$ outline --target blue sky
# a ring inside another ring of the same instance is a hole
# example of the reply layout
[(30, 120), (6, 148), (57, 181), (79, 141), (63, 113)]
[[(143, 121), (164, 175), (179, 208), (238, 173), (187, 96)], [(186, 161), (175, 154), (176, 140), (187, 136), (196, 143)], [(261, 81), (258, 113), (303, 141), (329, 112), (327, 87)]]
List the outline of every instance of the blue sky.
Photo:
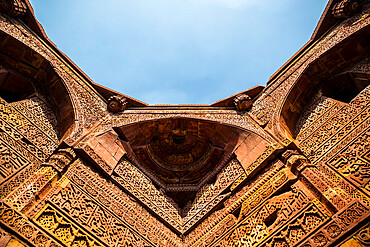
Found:
[(322, 0), (104, 0), (31, 0), (37, 19), (43, 26), (49, 38), (85, 72), (95, 82), (150, 104), (209, 104), (257, 85), (265, 86), (269, 77), (308, 41), (314, 30), (327, 2)]

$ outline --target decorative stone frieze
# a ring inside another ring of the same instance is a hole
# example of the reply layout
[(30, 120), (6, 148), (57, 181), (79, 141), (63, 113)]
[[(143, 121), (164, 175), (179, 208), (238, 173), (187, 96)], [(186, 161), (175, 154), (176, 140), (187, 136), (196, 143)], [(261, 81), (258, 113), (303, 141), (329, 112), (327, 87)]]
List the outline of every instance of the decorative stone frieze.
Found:
[(160, 246), (189, 247), (246, 246), (250, 247), (269, 246), (364, 246), (369, 243), (370, 191), (370, 103), (369, 49), (370, 11), (368, 1), (330, 1), (312, 39), (308, 44), (271, 77), (266, 87), (256, 87), (207, 106), (151, 106), (93, 83), (50, 42), (40, 28), (26, 0), (0, 0), (0, 246)]

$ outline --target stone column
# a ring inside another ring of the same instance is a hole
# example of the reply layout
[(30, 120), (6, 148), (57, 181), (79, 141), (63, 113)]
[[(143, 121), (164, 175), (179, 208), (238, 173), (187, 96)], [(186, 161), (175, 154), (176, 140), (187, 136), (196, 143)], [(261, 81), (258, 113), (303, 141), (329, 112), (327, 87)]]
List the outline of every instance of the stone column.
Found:
[(47, 161), (43, 163), (39, 170), (35, 172), (33, 176), (26, 180), (15, 190), (5, 198), (5, 202), (10, 205), (15, 209), (24, 213), (25, 212), (34, 205), (36, 201), (48, 192), (65, 171), (67, 166), (71, 164), (75, 160), (76, 156), (74, 152), (70, 147), (66, 149), (58, 149), (51, 155)]
[(318, 195), (318, 197), (333, 213), (338, 211), (351, 201), (351, 199), (349, 195), (339, 187), (335, 187), (333, 183), (313, 165), (309, 161), (305, 156), (300, 154), (297, 150), (287, 150), (282, 156), (283, 160), (286, 165), (304, 184), (311, 189), (314, 194)]

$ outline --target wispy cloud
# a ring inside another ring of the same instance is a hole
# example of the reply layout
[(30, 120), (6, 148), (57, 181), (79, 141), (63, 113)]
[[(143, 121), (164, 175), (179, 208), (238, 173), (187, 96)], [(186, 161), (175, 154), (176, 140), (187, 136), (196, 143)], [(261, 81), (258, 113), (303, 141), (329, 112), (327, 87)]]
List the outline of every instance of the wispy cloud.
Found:
[(97, 0), (31, 0), (37, 17), (52, 40), (61, 50), (67, 54), (96, 82), (115, 90), (152, 104), (210, 103), (247, 89), (258, 84), (264, 85), (268, 78), (293, 54), (308, 40), (325, 5), (325, 1), (319, 0), (185, 0), (111, 0), (107, 1)]

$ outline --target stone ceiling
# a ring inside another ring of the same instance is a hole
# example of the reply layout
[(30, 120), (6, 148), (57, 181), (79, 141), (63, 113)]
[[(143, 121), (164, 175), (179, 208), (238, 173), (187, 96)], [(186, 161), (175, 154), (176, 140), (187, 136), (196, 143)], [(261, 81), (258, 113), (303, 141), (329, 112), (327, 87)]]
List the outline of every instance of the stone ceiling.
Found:
[[(196, 190), (206, 183), (214, 179), (216, 174), (211, 174), (212, 171), (221, 169), (231, 157), (240, 133), (236, 128), (209, 121), (181, 118), (172, 118), (153, 121), (149, 121), (122, 126), (117, 131), (125, 142), (126, 148), (129, 152), (128, 156), (132, 162), (137, 164), (149, 176), (154, 176), (162, 182), (158, 185), (170, 194), (173, 199), (181, 205), (185, 203), (190, 199), (195, 196)], [(176, 191), (176, 187), (181, 187), (181, 196)]]

